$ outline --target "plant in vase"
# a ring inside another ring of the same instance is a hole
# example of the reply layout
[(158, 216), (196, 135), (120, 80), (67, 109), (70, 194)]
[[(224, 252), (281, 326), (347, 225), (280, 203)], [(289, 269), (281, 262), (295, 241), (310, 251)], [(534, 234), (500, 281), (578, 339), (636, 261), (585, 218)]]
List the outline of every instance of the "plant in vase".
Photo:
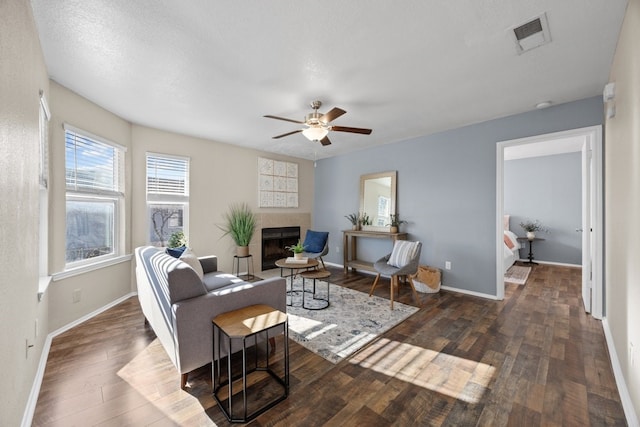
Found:
[(302, 259), (302, 254), (305, 250), (305, 246), (302, 243), (299, 239), (296, 245), (286, 246), (285, 249), (289, 250), (294, 253), (294, 258), (297, 259)]
[(359, 217), (359, 222), (361, 226), (368, 226), (372, 224), (371, 220), (368, 214), (365, 213), (367, 212), (363, 212)]
[(541, 231), (546, 232), (547, 230), (542, 224), (539, 220), (532, 221), (528, 220), (526, 221), (520, 222), (520, 226), (526, 231), (526, 235), (529, 240), (535, 239), (535, 231)]
[(354, 230), (358, 230), (360, 225), (360, 217), (358, 213), (352, 213), (344, 216), (351, 222), (353, 231)]
[(390, 223), (386, 225), (391, 227), (390, 228), (390, 232), (393, 233), (397, 233), (399, 232), (399, 228), (401, 224), (405, 224), (408, 222), (399, 218), (399, 214), (390, 214)]
[(237, 255), (241, 257), (248, 256), (249, 252), (249, 246), (256, 228), (257, 219), (249, 207), (246, 203), (237, 204), (231, 205), (228, 212), (224, 214), (225, 223), (218, 227), (224, 232), (223, 237), (229, 234), (237, 246)]
[(171, 234), (168, 240), (167, 245), (167, 253), (177, 258), (179, 258), (186, 249), (187, 245), (187, 241), (186, 237), (182, 231), (176, 231)]

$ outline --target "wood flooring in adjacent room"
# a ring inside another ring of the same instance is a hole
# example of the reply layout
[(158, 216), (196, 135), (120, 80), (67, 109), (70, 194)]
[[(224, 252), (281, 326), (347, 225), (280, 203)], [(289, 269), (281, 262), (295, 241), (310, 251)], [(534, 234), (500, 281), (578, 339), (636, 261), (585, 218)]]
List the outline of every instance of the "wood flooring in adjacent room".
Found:
[[(288, 398), (253, 421), (251, 425), (293, 425), (382, 426), (387, 425), (514, 426), (581, 426), (626, 425), (607, 350), (601, 323), (584, 313), (581, 301), (580, 269), (541, 265), (534, 267), (525, 286), (506, 284), (505, 301), (495, 301), (444, 291), (434, 295), (421, 294), (422, 309), (350, 358), (334, 365), (291, 341), (291, 386)], [(144, 320), (135, 296), (53, 339), (33, 422), (33, 426), (204, 426), (228, 424), (211, 395), (210, 365), (190, 375), (187, 392), (179, 388), (179, 375)], [(360, 274), (343, 275), (342, 269), (331, 268), (331, 282), (367, 293), (374, 277)], [(416, 305), (408, 287), (401, 286), (399, 302)], [(377, 286), (376, 295), (388, 298), (388, 279)]]

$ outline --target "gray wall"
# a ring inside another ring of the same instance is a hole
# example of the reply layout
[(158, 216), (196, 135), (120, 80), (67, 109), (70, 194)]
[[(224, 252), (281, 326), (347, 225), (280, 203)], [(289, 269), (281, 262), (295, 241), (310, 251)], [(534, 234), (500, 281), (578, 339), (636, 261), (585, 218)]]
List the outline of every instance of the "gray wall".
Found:
[[(546, 240), (533, 242), (533, 252), (536, 260), (578, 265), (582, 264), (581, 233), (575, 232), (576, 228), (581, 228), (582, 216), (581, 200), (582, 196), (582, 177), (581, 152), (563, 154), (505, 161), (504, 168), (504, 212), (511, 215), (510, 228), (519, 236), (525, 236), (526, 232), (518, 225), (525, 220), (539, 220), (547, 228), (549, 232), (536, 232), (536, 236)], [(528, 257), (528, 244), (520, 252), (520, 258)]]
[[(342, 264), (342, 230), (350, 227), (344, 215), (358, 210), (360, 174), (398, 170), (398, 186), (397, 207), (401, 217), (410, 222), (402, 228), (409, 233), (411, 239), (423, 241), (421, 263), (444, 269), (445, 261), (452, 261), (452, 269), (443, 273), (443, 285), (488, 295), (496, 295), (496, 228), (496, 142), (600, 124), (603, 118), (602, 98), (598, 96), (541, 110), (537, 110), (392, 144), (318, 161), (315, 180), (314, 229), (330, 231), (330, 253), (325, 259), (333, 263)], [(390, 252), (391, 242), (370, 240), (359, 246), (359, 257), (371, 261)]]

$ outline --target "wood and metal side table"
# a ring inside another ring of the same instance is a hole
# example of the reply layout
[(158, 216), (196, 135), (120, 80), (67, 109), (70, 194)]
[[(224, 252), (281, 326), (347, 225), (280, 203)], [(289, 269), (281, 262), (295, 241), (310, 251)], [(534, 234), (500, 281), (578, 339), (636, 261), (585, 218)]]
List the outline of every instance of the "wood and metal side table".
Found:
[[(302, 299), (302, 307), (309, 310), (319, 310), (327, 308), (330, 304), (330, 289), (329, 277), (332, 275), (328, 270), (312, 270), (301, 272), (299, 275), (303, 278)], [(316, 292), (316, 281), (324, 280), (326, 284), (326, 294)], [(312, 280), (313, 284), (313, 289), (309, 292), (306, 288), (306, 280)], [(310, 298), (307, 298), (307, 293), (310, 293)]]
[[(213, 327), (213, 344), (212, 379), (213, 395), (220, 408), (230, 422), (246, 423), (288, 397), (289, 388), (288, 315), (267, 305), (253, 305), (216, 316), (212, 321)], [(241, 349), (242, 363), (240, 375), (233, 375), (232, 366), (233, 354), (229, 351), (227, 358), (227, 369), (226, 378), (222, 382), (221, 359), (221, 343), (224, 338), (227, 349), (238, 349), (232, 345), (238, 341), (242, 344)], [(282, 328), (284, 333), (283, 348), (284, 371), (282, 377), (273, 370), (274, 366), (270, 363), (269, 340), (281, 332)], [(259, 333), (265, 344), (266, 362), (261, 366), (258, 360), (258, 337)], [(247, 366), (247, 342), (255, 346), (255, 363), (250, 370)], [(234, 394), (234, 386), (241, 380), (242, 405), (238, 404)], [(248, 382), (249, 375), (256, 375), (255, 381)], [(250, 402), (248, 397), (249, 389), (255, 401)], [(226, 388), (226, 398), (219, 395)]]
[(246, 265), (247, 271), (246, 280), (252, 280), (255, 278), (254, 274), (253, 257), (250, 253), (249, 255), (243, 256), (234, 255), (234, 261), (232, 269), (232, 274), (239, 277), (240, 261), (242, 259), (246, 260)]
[[(287, 262), (287, 258), (276, 260), (275, 264), (281, 269), (281, 277), (289, 278), (289, 288), (287, 291), (287, 306), (294, 306), (294, 297), (302, 291), (294, 289), (294, 279), (298, 270), (306, 270), (318, 268), (319, 263), (316, 259), (308, 258), (306, 262)], [(289, 269), (290, 273), (289, 275), (284, 275), (284, 269)]]
[(534, 265), (538, 265), (539, 264), (533, 261), (534, 257), (534, 255), (532, 249), (532, 245), (534, 241), (544, 241), (545, 239), (543, 238), (535, 237), (532, 239), (530, 239), (526, 237), (518, 237), (517, 240), (520, 241), (528, 241), (529, 243), (529, 247), (528, 260), (526, 264)]

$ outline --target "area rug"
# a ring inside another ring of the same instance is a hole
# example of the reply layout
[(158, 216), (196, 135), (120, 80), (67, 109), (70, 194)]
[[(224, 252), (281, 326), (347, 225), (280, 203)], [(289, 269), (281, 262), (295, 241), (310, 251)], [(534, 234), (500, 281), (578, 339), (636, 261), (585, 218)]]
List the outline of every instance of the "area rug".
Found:
[[(330, 306), (322, 310), (308, 310), (300, 307), (302, 292), (296, 292), (292, 297), (294, 306), (287, 306), (289, 317), (289, 337), (303, 346), (333, 363), (337, 363), (352, 354), (377, 337), (401, 322), (419, 309), (399, 302), (394, 302), (394, 310), (390, 309), (390, 299), (373, 296), (330, 283)], [(316, 288), (318, 297), (326, 298), (326, 282), (317, 281)], [(301, 279), (297, 278), (294, 282), (294, 289), (301, 289)], [(312, 294), (306, 293), (308, 307), (312, 302)], [(309, 281), (306, 288), (309, 289)]]
[(525, 284), (531, 271), (531, 267), (512, 265), (507, 271), (504, 276), (504, 281), (507, 282), (516, 284), (521, 285)]

